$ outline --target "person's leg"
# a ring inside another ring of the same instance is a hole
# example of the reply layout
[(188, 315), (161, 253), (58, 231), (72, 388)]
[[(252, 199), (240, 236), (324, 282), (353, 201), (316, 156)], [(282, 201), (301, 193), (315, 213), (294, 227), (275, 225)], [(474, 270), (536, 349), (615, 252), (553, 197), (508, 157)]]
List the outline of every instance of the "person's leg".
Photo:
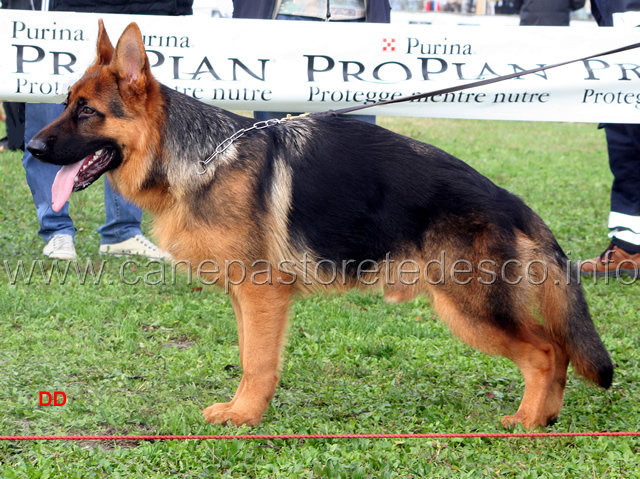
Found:
[(142, 210), (133, 204), (129, 202), (114, 190), (107, 177), (105, 175), (104, 186), (104, 195), (106, 219), (104, 224), (98, 230), (101, 236), (99, 252), (103, 254), (111, 254), (117, 256), (141, 256), (151, 259), (165, 259), (169, 256), (161, 250), (141, 233)]
[(6, 126), (8, 141), (8, 148), (12, 150), (24, 149), (25, 125), (25, 104), (20, 102), (3, 102), (3, 106), (6, 114)]
[(611, 210), (609, 218), (609, 227), (611, 231), (609, 235), (612, 239), (612, 243), (630, 253), (640, 253), (640, 125), (636, 124), (605, 124), (610, 165), (614, 178), (611, 195)]
[(376, 124), (376, 117), (377, 116), (373, 115), (353, 114), (351, 115), (345, 115), (346, 117), (359, 120), (367, 123)]
[[(287, 114), (282, 112), (264, 111), (254, 111), (254, 118), (258, 121), (266, 121), (272, 119), (280, 119), (286, 116)], [(301, 113), (289, 113), (293, 116), (297, 116)]]
[(611, 206), (608, 225), (610, 232), (611, 243), (599, 257), (579, 262), (578, 266), (583, 276), (614, 277), (624, 274), (637, 278), (640, 274), (640, 125), (630, 124), (604, 124), (606, 134), (610, 168), (614, 176), (611, 195)]
[[(43, 163), (32, 156), (26, 149), (22, 161), (26, 174), (26, 178), (32, 194), (40, 227), (39, 234), (46, 243), (55, 235), (64, 234), (74, 237), (76, 231), (69, 214), (69, 206), (68, 201), (59, 212), (54, 212), (51, 207), (52, 197), (51, 190), (54, 179), (61, 166)], [(40, 130), (49, 123), (55, 120), (63, 110), (63, 106), (56, 104), (25, 104), (25, 145)]]
[(104, 182), (105, 224), (97, 229), (101, 236), (100, 244), (116, 244), (127, 240), (141, 233), (140, 223), (142, 218), (142, 211), (137, 207), (126, 200), (114, 190), (106, 176), (105, 175)]
[[(254, 118), (258, 121), (266, 121), (272, 119), (281, 119), (286, 117), (287, 113), (280, 112), (266, 111), (254, 111)], [(376, 124), (376, 115), (368, 115), (354, 114), (352, 115), (343, 115), (346, 117), (373, 124)], [(291, 115), (296, 116), (303, 114), (298, 112), (292, 112)]]

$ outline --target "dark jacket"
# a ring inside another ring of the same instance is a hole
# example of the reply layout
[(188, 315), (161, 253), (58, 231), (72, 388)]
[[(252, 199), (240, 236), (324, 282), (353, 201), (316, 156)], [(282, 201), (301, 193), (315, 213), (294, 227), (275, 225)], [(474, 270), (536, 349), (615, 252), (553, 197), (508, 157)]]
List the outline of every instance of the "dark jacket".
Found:
[[(277, 8), (280, 3), (278, 0), (233, 0), (234, 9), (232, 17), (237, 18), (274, 19), (277, 13)], [(366, 12), (366, 21), (374, 23), (390, 23), (390, 5), (388, 0), (365, 0)]]
[(24, 0), (2, 0), (2, 8), (5, 9), (35, 10), (41, 10), (41, 0)]
[(591, 11), (599, 26), (613, 26), (613, 13), (620, 13), (630, 11), (640, 11), (640, 0), (591, 0)]
[[(51, 0), (49, 10), (54, 11), (68, 11), (102, 13), (129, 14), (174, 15), (188, 15), (192, 14), (192, 8), (193, 0), (170, 0), (154, 1), (136, 0), (132, 1), (126, 0), (103, 0), (99, 2), (95, 0)], [(41, 0), (2, 0), (2, 8), (12, 9), (37, 10), (41, 10)]]
[(192, 14), (192, 8), (193, 0), (162, 0), (156, 1), (134, 0), (103, 0), (98, 2), (95, 0), (51, 0), (50, 7), (50, 11), (67, 11), (101, 13), (127, 14), (170, 15), (188, 15)]
[(520, 15), (520, 25), (557, 26), (568, 26), (570, 22), (570, 12), (584, 7), (586, 0), (521, 0)]

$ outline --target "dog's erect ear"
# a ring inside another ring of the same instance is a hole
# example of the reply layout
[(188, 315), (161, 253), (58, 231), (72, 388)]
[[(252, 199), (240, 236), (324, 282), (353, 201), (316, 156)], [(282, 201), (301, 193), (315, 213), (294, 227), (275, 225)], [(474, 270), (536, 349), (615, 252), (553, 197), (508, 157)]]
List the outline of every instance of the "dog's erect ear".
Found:
[(118, 77), (120, 89), (123, 94), (129, 93), (134, 94), (140, 93), (144, 90), (151, 75), (148, 59), (145, 51), (141, 33), (136, 23), (130, 23), (122, 34), (116, 46), (110, 68)]
[(103, 20), (99, 18), (99, 30), (97, 44), (97, 56), (95, 64), (99, 65), (106, 65), (110, 64), (114, 53), (114, 48), (108, 36), (104, 26)]

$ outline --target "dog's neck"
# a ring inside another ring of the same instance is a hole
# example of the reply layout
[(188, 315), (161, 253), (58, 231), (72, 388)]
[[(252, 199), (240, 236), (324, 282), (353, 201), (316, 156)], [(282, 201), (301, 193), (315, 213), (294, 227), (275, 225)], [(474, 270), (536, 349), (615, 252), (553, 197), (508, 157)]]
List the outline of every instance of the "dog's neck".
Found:
[(217, 146), (240, 129), (252, 125), (251, 119), (239, 116), (213, 106), (207, 105), (200, 101), (162, 85), (161, 89), (166, 105), (166, 114), (164, 138), (168, 150), (194, 163), (207, 158), (210, 154), (214, 152)]
[(151, 210), (166, 207), (168, 202), (180, 201), (193, 192), (210, 188), (215, 180), (217, 170), (238, 160), (245, 154), (240, 154), (235, 144), (209, 162), (204, 171), (201, 162), (207, 159), (221, 143), (238, 131), (253, 126), (254, 120), (206, 104), (163, 85), (159, 86), (164, 105), (164, 118), (158, 146), (150, 148), (144, 180), (140, 184), (134, 199), (141, 207)]

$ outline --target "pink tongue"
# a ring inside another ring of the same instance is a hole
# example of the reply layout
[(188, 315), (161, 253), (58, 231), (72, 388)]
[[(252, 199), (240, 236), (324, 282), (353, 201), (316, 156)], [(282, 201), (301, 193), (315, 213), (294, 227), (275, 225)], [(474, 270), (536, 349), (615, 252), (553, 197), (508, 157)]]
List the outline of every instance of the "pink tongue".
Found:
[(57, 212), (61, 210), (71, 194), (74, 184), (74, 180), (83, 163), (84, 159), (74, 164), (63, 166), (58, 172), (54, 180), (52, 187), (52, 209)]

